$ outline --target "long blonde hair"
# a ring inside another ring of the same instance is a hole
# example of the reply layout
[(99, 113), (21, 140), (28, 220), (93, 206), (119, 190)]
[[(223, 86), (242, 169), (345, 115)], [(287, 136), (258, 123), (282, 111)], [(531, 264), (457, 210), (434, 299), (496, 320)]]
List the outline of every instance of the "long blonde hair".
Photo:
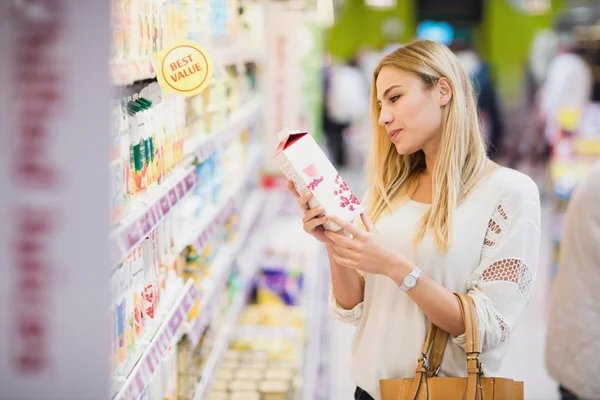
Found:
[(391, 66), (418, 75), (429, 90), (443, 77), (449, 80), (453, 96), (442, 112), (442, 130), (441, 145), (433, 171), (433, 199), (431, 208), (423, 218), (421, 227), (415, 238), (415, 243), (420, 242), (428, 231), (432, 230), (436, 245), (443, 252), (447, 252), (452, 229), (454, 212), (484, 175), (489, 165), (485, 145), (480, 132), (475, 96), (469, 79), (455, 55), (445, 46), (429, 40), (415, 40), (384, 57), (374, 72), (371, 91), (371, 116), (373, 128), (373, 141), (367, 164), (369, 187), (366, 206), (369, 217), (374, 222), (403, 202), (407, 200), (418, 184), (418, 176), (425, 168), (425, 156), (422, 150), (410, 155), (399, 155), (385, 130), (378, 122), (380, 112), (377, 102), (376, 81), (383, 66)]

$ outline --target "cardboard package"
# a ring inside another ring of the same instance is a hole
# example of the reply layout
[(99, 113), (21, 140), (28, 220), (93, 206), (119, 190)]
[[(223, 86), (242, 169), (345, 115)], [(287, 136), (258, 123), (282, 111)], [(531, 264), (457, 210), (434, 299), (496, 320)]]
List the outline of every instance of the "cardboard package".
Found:
[[(313, 197), (308, 201), (311, 209), (321, 206), (325, 209), (325, 215), (334, 215), (345, 221), (352, 222), (364, 211), (363, 207), (314, 139), (308, 132), (295, 131), (291, 132), (284, 128), (278, 135), (279, 145), (274, 156), (281, 162), (282, 170), (288, 179), (292, 181), (298, 193), (302, 195), (309, 190), (313, 192)], [(327, 230), (334, 231), (340, 231), (340, 227), (328, 220), (324, 225)]]

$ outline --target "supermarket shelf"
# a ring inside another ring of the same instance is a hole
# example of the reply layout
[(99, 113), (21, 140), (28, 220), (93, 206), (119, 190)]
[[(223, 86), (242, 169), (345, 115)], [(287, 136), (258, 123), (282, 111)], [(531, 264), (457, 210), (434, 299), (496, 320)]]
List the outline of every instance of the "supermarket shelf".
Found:
[[(113, 84), (122, 86), (129, 85), (139, 81), (156, 78), (152, 57), (141, 57), (115, 60), (111, 61), (110, 66)], [(234, 46), (216, 47), (211, 52), (215, 62), (224, 66), (242, 64), (248, 62), (255, 62), (260, 60), (264, 57), (259, 50), (249, 45), (238, 45)]]
[[(195, 187), (198, 182), (198, 177), (194, 166), (186, 169), (180, 168), (173, 172), (172, 176), (159, 186), (149, 189), (140, 202), (136, 203), (131, 211), (115, 229), (110, 236), (110, 264), (112, 269), (136, 247), (143, 242), (144, 238), (156, 228), (167, 214)], [(202, 137), (185, 142), (186, 154), (195, 153), (201, 163), (215, 152), (218, 147), (227, 141), (239, 135), (262, 105), (262, 99), (257, 95), (249, 104), (234, 114), (222, 129), (207, 137)]]
[(126, 399), (136, 399), (140, 396), (151, 380), (160, 363), (161, 363), (167, 350), (177, 336), (186, 318), (189, 311), (198, 298), (199, 294), (192, 280), (188, 280), (182, 290), (171, 290), (178, 295), (170, 306), (165, 308), (166, 312), (159, 316), (156, 329), (147, 340), (147, 344), (142, 343), (140, 355), (132, 370), (125, 379), (115, 379), (122, 382), (118, 392), (114, 398), (115, 400)]
[(152, 79), (156, 77), (151, 57), (145, 57), (143, 58), (134, 58), (117, 60), (113, 60), (110, 65), (113, 83), (122, 86), (132, 84), (136, 82), (148, 79)]
[(247, 266), (241, 267), (241, 269), (247, 271), (244, 281), (244, 287), (236, 297), (233, 302), (227, 316), (226, 322), (218, 334), (209, 356), (203, 369), (201, 377), (196, 388), (194, 399), (199, 400), (203, 399), (209, 391), (216, 371), (222, 361), (224, 354), (227, 350), (234, 333), (238, 318), (245, 308), (248, 296), (253, 287), (254, 278), (259, 267), (262, 257), (262, 253), (265, 235), (261, 235), (256, 241), (252, 243), (253, 253)]
[(208, 311), (212, 303), (218, 296), (232, 270), (233, 264), (241, 250), (248, 242), (249, 234), (259, 217), (265, 203), (265, 194), (260, 190), (256, 190), (250, 197), (243, 212), (244, 220), (241, 224), (237, 239), (233, 245), (223, 248), (211, 267), (211, 273), (209, 277), (203, 281), (201, 292), (201, 298), (199, 308), (199, 317), (189, 326), (188, 335), (192, 347), (196, 346), (201, 336), (209, 322), (210, 314)]
[(256, 119), (261, 117), (260, 111), (263, 105), (263, 99), (261, 95), (254, 95), (247, 104), (238, 111), (234, 113), (227, 124), (219, 133), (219, 144), (223, 144), (237, 137), (242, 130)]
[(185, 142), (184, 147), (184, 153), (187, 157), (192, 154), (196, 155), (200, 162), (204, 161), (214, 152), (216, 147), (225, 143), (230, 140), (239, 136), (245, 127), (251, 123), (253, 119), (258, 117), (263, 103), (261, 95), (254, 95), (248, 103), (239, 109), (235, 111), (223, 126), (215, 132), (208, 134), (200, 134)]
[(176, 169), (170, 177), (161, 185), (148, 189), (139, 202), (133, 205), (131, 211), (118, 226), (114, 229), (109, 238), (110, 248), (110, 265), (112, 269), (133, 250), (143, 242), (144, 238), (156, 228), (173, 208), (178, 203), (197, 185), (198, 179), (195, 168), (191, 167), (186, 169), (182, 168)]
[(186, 246), (193, 243), (197, 244), (201, 247), (224, 222), (233, 207), (235, 198), (240, 194), (251, 177), (256, 173), (261, 161), (260, 150), (251, 150), (248, 164), (235, 176), (240, 176), (221, 197), (219, 202), (215, 205), (211, 207), (206, 207), (205, 211), (200, 219), (203, 223), (192, 227), (179, 238), (176, 238), (175, 249), (174, 254), (179, 254), (184, 251)]

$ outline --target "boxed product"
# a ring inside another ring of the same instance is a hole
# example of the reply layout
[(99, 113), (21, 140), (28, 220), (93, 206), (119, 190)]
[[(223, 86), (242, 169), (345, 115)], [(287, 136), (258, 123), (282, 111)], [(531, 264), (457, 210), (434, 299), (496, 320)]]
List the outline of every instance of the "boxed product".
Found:
[(301, 272), (288, 270), (284, 265), (279, 265), (275, 263), (266, 263), (262, 266), (257, 285), (258, 304), (282, 304), (294, 306), (300, 304), (302, 300), (303, 278)]
[[(279, 145), (275, 154), (282, 164), (281, 168), (288, 179), (292, 181), (300, 196), (310, 190), (314, 193), (309, 202), (310, 209), (321, 206), (325, 209), (325, 214), (336, 216), (350, 223), (364, 211), (363, 207), (314, 139), (308, 132), (291, 132), (285, 129), (278, 133)], [(327, 229), (333, 231), (339, 231), (340, 227), (328, 220), (323, 226)]]

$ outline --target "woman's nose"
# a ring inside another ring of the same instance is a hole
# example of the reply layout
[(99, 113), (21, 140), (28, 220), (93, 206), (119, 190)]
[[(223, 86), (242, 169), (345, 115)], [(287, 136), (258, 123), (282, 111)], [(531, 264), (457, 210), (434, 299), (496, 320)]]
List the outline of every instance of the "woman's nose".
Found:
[(384, 108), (382, 108), (380, 112), (379, 121), (378, 119), (379, 125), (383, 127), (392, 122), (393, 118), (392, 114)]

